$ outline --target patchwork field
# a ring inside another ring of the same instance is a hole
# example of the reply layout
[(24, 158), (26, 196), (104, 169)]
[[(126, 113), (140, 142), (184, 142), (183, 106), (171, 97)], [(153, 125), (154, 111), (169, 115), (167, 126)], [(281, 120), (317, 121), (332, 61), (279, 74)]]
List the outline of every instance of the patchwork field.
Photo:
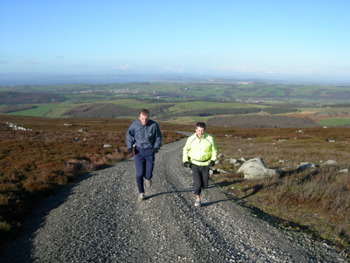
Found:
[[(71, 117), (78, 118), (133, 118), (135, 114), (134, 109), (149, 108), (153, 117), (165, 122), (186, 123), (192, 123), (200, 120), (209, 121), (215, 117), (233, 117), (230, 123), (219, 123), (217, 118), (214, 124), (231, 126), (236, 122), (234, 118), (239, 117), (239, 127), (244, 127), (244, 117), (248, 122), (252, 115), (263, 116), (258, 118), (254, 127), (305, 127), (307, 122), (310, 127), (319, 125), (336, 126), (348, 126), (350, 118), (350, 88), (344, 86), (288, 85), (249, 82), (225, 83), (216, 82), (190, 83), (163, 83), (157, 82), (151, 83), (146, 82), (142, 83), (133, 83), (90, 85), (21, 86), (0, 87), (0, 112), (5, 115), (33, 116), (38, 117), (61, 118)], [(286, 122), (281, 126), (278, 118), (274, 120), (276, 116), (288, 116), (287, 126)], [(309, 119), (306, 122), (299, 119)], [(246, 127), (252, 127), (251, 123)], [(266, 116), (272, 117), (267, 120)]]

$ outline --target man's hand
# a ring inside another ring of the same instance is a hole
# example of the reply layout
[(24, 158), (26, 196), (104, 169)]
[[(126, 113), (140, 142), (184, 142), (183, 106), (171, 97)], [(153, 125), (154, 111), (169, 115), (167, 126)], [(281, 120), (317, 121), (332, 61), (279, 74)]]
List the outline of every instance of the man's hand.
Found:
[(189, 167), (190, 166), (190, 162), (186, 161), (188, 162), (184, 162), (183, 165), (185, 167)]
[(158, 148), (153, 148), (153, 152), (156, 153), (158, 153), (159, 148), (158, 150)]
[(215, 165), (215, 161), (211, 160), (210, 162), (210, 166), (214, 166)]
[(132, 152), (132, 148), (127, 148), (127, 152), (125, 153), (130, 154)]

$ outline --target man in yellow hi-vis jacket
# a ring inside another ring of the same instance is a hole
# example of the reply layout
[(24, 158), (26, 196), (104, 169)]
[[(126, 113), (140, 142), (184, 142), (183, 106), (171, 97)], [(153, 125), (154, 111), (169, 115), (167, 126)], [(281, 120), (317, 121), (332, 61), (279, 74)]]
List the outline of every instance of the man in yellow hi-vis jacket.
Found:
[(214, 166), (217, 159), (217, 150), (214, 138), (206, 133), (205, 132), (206, 125), (202, 122), (197, 122), (195, 129), (195, 134), (194, 134), (188, 138), (186, 144), (183, 149), (183, 165), (186, 167), (190, 167), (194, 182), (193, 183), (194, 193), (196, 196), (195, 206), (201, 206), (201, 201), (200, 196), (202, 188), (207, 188), (209, 179), (209, 166)]

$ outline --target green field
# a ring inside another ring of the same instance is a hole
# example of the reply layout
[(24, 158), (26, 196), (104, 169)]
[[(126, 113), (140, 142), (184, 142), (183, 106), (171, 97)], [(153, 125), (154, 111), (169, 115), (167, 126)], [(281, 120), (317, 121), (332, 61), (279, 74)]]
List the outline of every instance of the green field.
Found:
[[(311, 85), (287, 85), (263, 83), (217, 83), (213, 82), (189, 83), (141, 82), (143, 83), (115, 83), (90, 85), (84, 84), (64, 85), (22, 86), (0, 87), (0, 110), (15, 105), (34, 105), (36, 108), (8, 113), (4, 115), (15, 115), (56, 118), (70, 117), (63, 113), (79, 107), (97, 107), (95, 104), (116, 105), (105, 109), (107, 111), (113, 109), (129, 108), (133, 113), (135, 109), (145, 108), (152, 109), (155, 113), (152, 117), (159, 117), (164, 121), (193, 122), (199, 120), (207, 120), (214, 116), (244, 115), (248, 117), (253, 115), (268, 116), (288, 116), (292, 113), (294, 117), (302, 116), (305, 112), (307, 118), (316, 118), (317, 114), (329, 115), (329, 118), (318, 123), (322, 125), (349, 125), (347, 118), (341, 119), (337, 118), (337, 114), (349, 115), (350, 109), (350, 87)], [(115, 114), (114, 119), (136, 115), (132, 114)], [(24, 95), (20, 96), (19, 94), (30, 94), (30, 100)]]
[(326, 119), (318, 122), (318, 124), (328, 126), (337, 126), (346, 125), (350, 125), (350, 117), (349, 119), (341, 118), (328, 118), (330, 119)]
[(27, 116), (38, 117), (42, 117), (56, 107), (58, 106), (55, 104), (47, 104), (49, 105), (43, 104), (37, 104), (39, 105), (35, 105), (35, 108), (23, 111), (18, 111), (5, 114), (6, 115), (14, 115)]
[(287, 101), (317, 103), (336, 103), (347, 102), (350, 98), (350, 88), (339, 86), (305, 85), (283, 85), (279, 84), (273, 85), (266, 83), (251, 83), (247, 84), (237, 83), (216, 83), (212, 82), (196, 83), (176, 83), (148, 82), (146, 83), (116, 83), (89, 85), (85, 84), (59, 85), (44, 85), (0, 87), (0, 92), (43, 92), (48, 93), (53, 92), (63, 94), (69, 100), (76, 102), (80, 100), (88, 101), (115, 99), (118, 97), (141, 98), (156, 98), (179, 101), (192, 99), (211, 100), (233, 100), (237, 99), (246, 100), (250, 98), (265, 100), (270, 100), (283, 102)]

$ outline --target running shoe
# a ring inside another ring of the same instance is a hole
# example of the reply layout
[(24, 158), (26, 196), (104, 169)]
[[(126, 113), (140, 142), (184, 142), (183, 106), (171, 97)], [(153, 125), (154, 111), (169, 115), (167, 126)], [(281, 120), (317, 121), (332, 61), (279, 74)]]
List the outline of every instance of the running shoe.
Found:
[(148, 188), (152, 187), (151, 186), (151, 180), (145, 179), (145, 186)]
[(196, 199), (194, 206), (196, 206), (200, 207), (201, 205), (201, 200), (200, 199)]
[(144, 194), (145, 193), (140, 193), (138, 199), (138, 201), (143, 201), (145, 199)]

